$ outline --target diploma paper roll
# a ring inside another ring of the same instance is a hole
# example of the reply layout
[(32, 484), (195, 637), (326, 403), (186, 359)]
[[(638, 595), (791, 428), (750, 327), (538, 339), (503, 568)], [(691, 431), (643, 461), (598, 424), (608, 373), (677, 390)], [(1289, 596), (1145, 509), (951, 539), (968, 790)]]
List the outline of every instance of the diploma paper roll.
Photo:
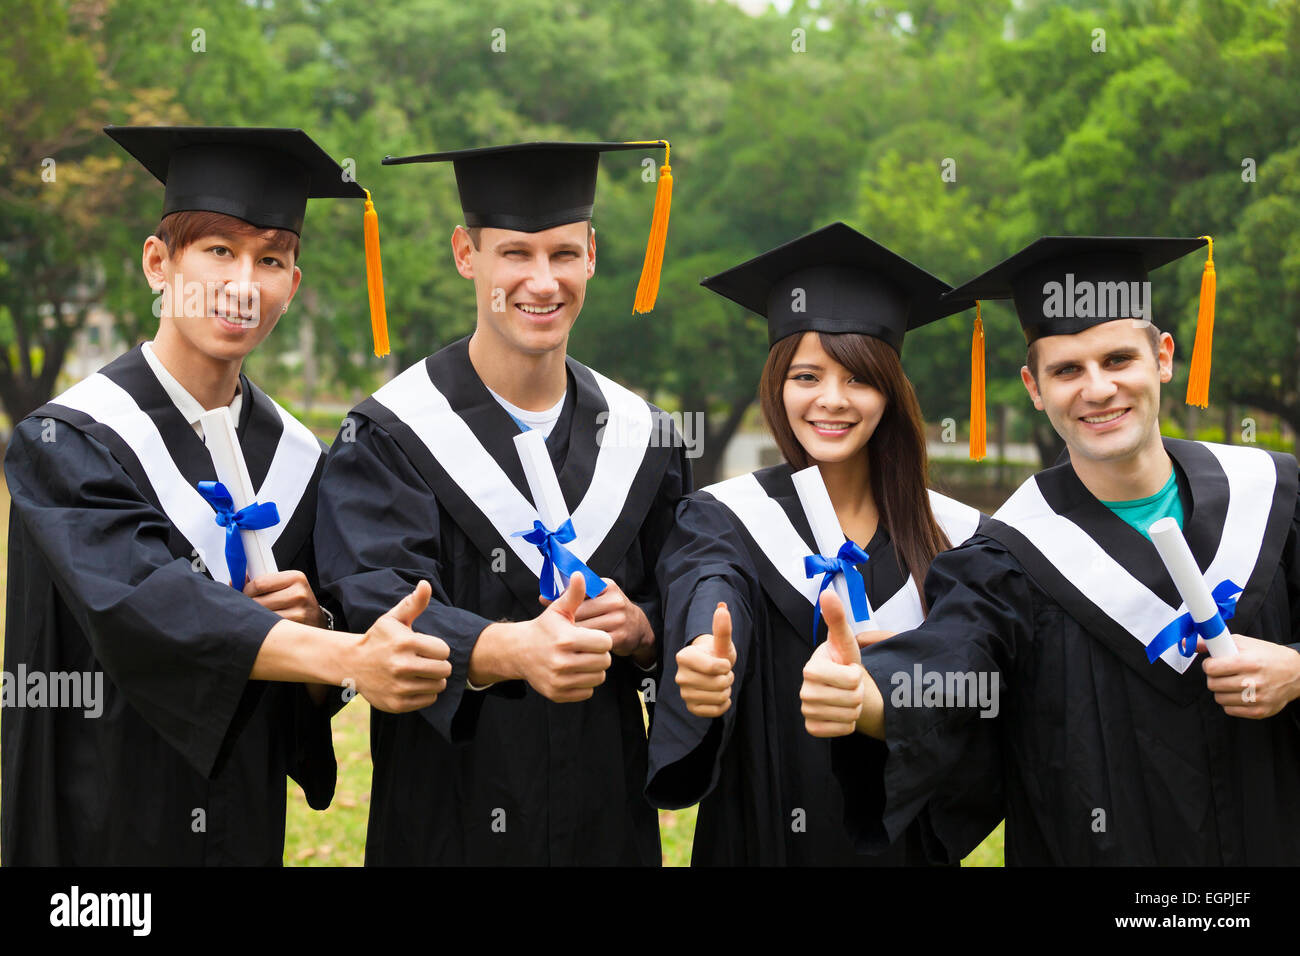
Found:
[[(531, 494), (537, 510), (539, 518), (549, 531), (555, 531), (571, 518), (562, 494), (543, 436), (537, 430), (529, 429), (516, 436), (514, 440)], [(568, 582), (559, 581), (559, 590), (563, 591)]]
[[(801, 505), (812, 529), (818, 550), (825, 557), (834, 558), (847, 539), (843, 532), (818, 467), (814, 465), (794, 473), (792, 477)], [(851, 623), (854, 634), (878, 628), (873, 617), (861, 622), (854, 618), (847, 582), (843, 574), (837, 574), (832, 580), (832, 584)]]
[[(1195, 622), (1199, 623), (1218, 618), (1219, 610), (1209, 588), (1205, 582), (1187, 543), (1175, 519), (1171, 517), (1165, 517), (1153, 523), (1148, 530), (1151, 539)], [(1217, 657), (1233, 656), (1238, 652), (1226, 626), (1219, 634), (1205, 639), (1211, 655)]]
[[(213, 461), (218, 481), (229, 491), (236, 512), (254, 502), (255, 494), (233, 421), (227, 406), (202, 413), (200, 420), (206, 446)], [(254, 578), (277, 571), (270, 538), (265, 530), (241, 530), (249, 577)]]
[(543, 437), (540, 432), (530, 429), (514, 437), (515, 443), (531, 494), (536, 506), (540, 520), (553, 532), (571, 518), (565, 502)]

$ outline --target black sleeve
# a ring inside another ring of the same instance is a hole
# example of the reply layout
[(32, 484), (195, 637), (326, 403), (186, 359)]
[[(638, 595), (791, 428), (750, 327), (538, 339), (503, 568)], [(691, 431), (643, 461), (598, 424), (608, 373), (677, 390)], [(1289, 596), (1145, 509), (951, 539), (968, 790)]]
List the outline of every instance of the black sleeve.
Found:
[[(942, 862), (957, 863), (987, 835), (1004, 815), (999, 715), (1009, 706), (1015, 649), (1028, 638), (1032, 620), (1031, 585), (1018, 562), (997, 543), (978, 534), (964, 546), (938, 555), (930, 567), (925, 588), (930, 614), (922, 626), (863, 649), (862, 661), (884, 698), (885, 744), (855, 734), (832, 742), (833, 769), (845, 793), (846, 823), (861, 849), (874, 853), (895, 841), (923, 809), (942, 849)], [(940, 680), (969, 677), (996, 690), (996, 706), (983, 709), (972, 699), (963, 706), (924, 699), (922, 689), (933, 674)]]
[[(643, 567), (648, 570), (636, 591), (628, 593), (628, 597), (640, 606), (655, 635), (658, 665), (657, 682), (662, 678), (664, 622), (663, 606), (654, 570), (664, 552), (675, 522), (675, 514), (679, 503), (690, 490), (691, 477), (689, 460), (685, 456), (685, 447), (679, 444), (666, 469), (655, 499), (642, 525), (638, 538)], [(651, 713), (657, 700), (657, 693), (656, 700), (649, 702)]]
[[(656, 569), (665, 610), (662, 652), (662, 674), (651, 731), (646, 796), (654, 806), (676, 810), (698, 802), (714, 789), (720, 773), (722, 754), (734, 731), (747, 672), (758, 653), (755, 636), (756, 610), (762, 599), (758, 581), (743, 541), (726, 507), (709, 496), (684, 499), (677, 509), (677, 518)], [(737, 657), (730, 709), (718, 719), (692, 716), (682, 700), (676, 681), (676, 654), (699, 635), (711, 632), (714, 610), (719, 602), (726, 602), (732, 618), (732, 635)]]
[[(477, 638), (492, 621), (454, 606), (444, 586), (444, 567), (439, 545), (441, 520), (438, 503), (431, 489), (388, 433), (364, 416), (354, 412), (355, 434), (342, 433), (330, 449), (320, 484), (315, 539), (317, 565), (323, 589), (341, 605), (350, 629), (363, 632), (425, 579), (433, 586), (429, 607), (415, 622), (414, 630), (439, 637), (449, 645), (452, 670), (446, 688), (434, 704), (420, 712), (448, 741), (472, 734), (478, 694), (466, 693), (468, 664)], [(463, 702), (470, 703), (465, 718), (455, 720)]]
[(188, 559), (174, 557), (167, 544), (172, 527), (166, 516), (147, 500), (106, 447), (72, 426), (59, 427), (53, 441), (44, 441), (39, 420), (26, 419), (15, 429), (4, 464), (12, 502), (11, 521), (18, 521), (41, 556), (58, 591), (107, 676), (136, 711), (201, 774), (211, 778), (228, 741), (236, 735), (252, 668), (267, 633), (281, 618), (234, 589), (195, 569)]

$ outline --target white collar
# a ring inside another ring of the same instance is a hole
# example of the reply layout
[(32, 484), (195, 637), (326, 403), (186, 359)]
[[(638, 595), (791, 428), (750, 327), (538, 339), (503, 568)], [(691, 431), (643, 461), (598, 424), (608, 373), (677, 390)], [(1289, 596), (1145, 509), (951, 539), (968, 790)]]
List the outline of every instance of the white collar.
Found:
[[(152, 341), (147, 341), (141, 347), (142, 353), (154, 374), (178, 410), (199, 436), (203, 438), (202, 429), (199, 423), (201, 415), (207, 411), (164, 366), (152, 349)], [(229, 407), (232, 418), (238, 424), (242, 403), (241, 391), (237, 383), (235, 396)]]

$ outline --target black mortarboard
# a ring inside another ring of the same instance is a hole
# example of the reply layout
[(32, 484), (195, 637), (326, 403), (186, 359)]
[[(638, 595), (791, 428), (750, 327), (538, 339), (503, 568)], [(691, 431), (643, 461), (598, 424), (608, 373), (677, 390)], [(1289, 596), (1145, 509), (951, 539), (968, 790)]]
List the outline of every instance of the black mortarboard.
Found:
[(286, 229), (300, 235), (308, 198), (366, 198), (366, 192), (301, 129), (220, 127), (107, 127), (103, 130), (165, 185), (163, 216), (180, 211), (200, 210), (227, 214), (263, 228)]
[[(950, 293), (956, 299), (1012, 299), (1028, 342), (1047, 335), (1075, 334), (1100, 323), (1127, 318), (1149, 318), (1149, 305), (1142, 290), (1150, 272), (1207, 244), (1205, 238), (1125, 237), (1043, 237)], [(1138, 302), (1134, 300), (1132, 283), (1138, 283)]]
[(402, 157), (385, 156), (383, 165), (452, 161), (466, 225), (536, 233), (567, 223), (591, 220), (594, 203), (599, 156), (604, 151), (645, 149), (646, 143), (600, 142), (596, 143), (536, 142), (446, 151)]
[(1028, 344), (1046, 336), (1075, 334), (1102, 323), (1129, 318), (1150, 320), (1149, 273), (1208, 244), (1209, 250), (1202, 277), (1198, 314), (1186, 403), (1207, 408), (1217, 278), (1213, 262), (1213, 243), (1210, 237), (1055, 237), (1043, 237), (950, 293), (954, 299), (1013, 299)]
[(261, 228), (289, 230), (300, 236), (308, 198), (349, 198), (365, 200), (364, 224), (368, 291), (376, 356), (387, 355), (389, 350), (379, 245), (377, 216), (368, 192), (348, 176), (342, 168), (301, 129), (229, 127), (122, 127), (109, 125), (103, 130), (165, 185), (162, 217), (181, 211), (206, 211), (229, 215)]
[[(402, 157), (385, 156), (383, 165), (452, 161), (466, 226), (537, 232), (592, 218), (600, 152), (664, 147), (668, 151), (667, 140), (628, 142), (537, 142), (436, 152)], [(667, 151), (658, 179), (654, 214), (641, 285), (638, 289), (636, 311), (643, 312), (653, 307), (666, 235), (672, 180)]]
[(770, 345), (797, 332), (859, 333), (878, 337), (900, 352), (905, 332), (973, 306), (974, 302), (945, 297), (951, 286), (842, 222), (836, 222), (778, 247), (701, 282), (703, 286), (767, 318)]

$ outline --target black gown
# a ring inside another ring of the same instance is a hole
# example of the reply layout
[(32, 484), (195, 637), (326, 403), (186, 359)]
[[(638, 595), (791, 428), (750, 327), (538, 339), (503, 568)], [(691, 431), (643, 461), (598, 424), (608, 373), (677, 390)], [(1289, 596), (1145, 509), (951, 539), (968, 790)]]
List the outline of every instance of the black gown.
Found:
[[(672, 810), (699, 802), (692, 865), (916, 865), (928, 862), (924, 821), (919, 821), (889, 848), (877, 855), (858, 854), (843, 822), (843, 798), (831, 772), (831, 743), (807, 735), (800, 707), (802, 671), (814, 649), (812, 597), (820, 579), (807, 580), (801, 555), (815, 553), (815, 542), (791, 480), (792, 466), (783, 464), (707, 488), (683, 501), (657, 571), (665, 602), (664, 676), (651, 732), (651, 763), (646, 792), (652, 803)], [(699, 634), (710, 632), (714, 609), (720, 600), (730, 608), (737, 658), (731, 708), (720, 718), (700, 718), (689, 713), (676, 686), (676, 653)], [(883, 524), (864, 548), (870, 559), (859, 567), (875, 617), (886, 630), (913, 626), (922, 618), (916, 587), (901, 566)], [(931, 493), (934, 511), (951, 540), (964, 541), (979, 523), (978, 511)], [(825, 622), (819, 623), (817, 641), (825, 640)]]
[[(960, 859), (1005, 816), (1007, 865), (1250, 865), (1300, 862), (1300, 730), (1295, 702), (1264, 721), (1229, 717), (1215, 701), (1198, 662), (1179, 661), (1177, 649), (1149, 664), (1144, 644), (1180, 611), (1181, 602), (1152, 544), (1089, 494), (1066, 462), (1031, 478), (966, 546), (939, 556), (925, 583), (932, 610), (923, 626), (864, 650), (863, 662), (884, 694), (887, 758), (877, 742), (856, 736), (835, 741), (835, 770), (845, 789), (849, 823), (864, 848), (877, 847), (902, 831), (920, 806), (926, 806), (947, 859)], [(1211, 587), (1226, 578), (1245, 588), (1229, 630), (1300, 649), (1300, 528), (1297, 524), (1297, 465), (1291, 455), (1166, 439), (1183, 495), (1186, 538)], [(891, 680), (918, 667), (926, 674), (985, 672), (1000, 679), (996, 717), (984, 717), (971, 707), (915, 706), (891, 693)]]
[[(513, 439), (521, 430), (475, 375), (464, 338), (407, 370), (353, 411), (329, 454), (320, 491), (316, 544), (322, 584), (337, 596), (353, 629), (367, 625), (425, 578), (433, 585), (433, 599), (415, 627), (450, 644), (453, 674), (437, 703), (415, 714), (393, 715), (371, 710), (371, 745), (374, 770), (366, 853), (366, 864), (660, 865), (657, 815), (642, 794), (646, 765), (646, 733), (639, 690), (653, 690), (655, 675), (618, 656), (590, 700), (557, 705), (520, 681), (504, 682), (482, 692), (466, 688), (467, 662), (480, 632), (492, 621), (532, 619), (540, 613), (537, 573), (520, 557), (537, 551), (509, 533), (531, 528), (532, 505)], [(679, 498), (690, 486), (685, 450), (665, 414), (569, 358), (566, 400), (546, 445), (580, 536), (594, 506), (612, 523), (586, 562), (602, 577), (612, 578), (643, 608), (657, 635), (663, 631), (652, 570)], [(656, 425), (620, 482), (593, 485), (593, 476), (635, 445), (633, 430), (609, 406), (614, 401)], [(515, 503), (514, 519), (497, 517), (492, 503), (507, 499)]]
[[(312, 807), (323, 810), (332, 798), (336, 772), (327, 705), (312, 705), (305, 686), (248, 680), (262, 640), (281, 617), (228, 586), (220, 528), (193, 485), (217, 477), (204, 444), (176, 408), (137, 347), (35, 412), (16, 427), (4, 462), (11, 504), (4, 671), (11, 675), (87, 673), (102, 683), (102, 714), (87, 717), (84, 707), (3, 707), (3, 864), (280, 865), (283, 851), (287, 773), (301, 784)], [(243, 376), (239, 438), (259, 499), (276, 501), (282, 518), (273, 547), (279, 568), (303, 570), (315, 584), (311, 534), (323, 448), (306, 428), (289, 417)]]

